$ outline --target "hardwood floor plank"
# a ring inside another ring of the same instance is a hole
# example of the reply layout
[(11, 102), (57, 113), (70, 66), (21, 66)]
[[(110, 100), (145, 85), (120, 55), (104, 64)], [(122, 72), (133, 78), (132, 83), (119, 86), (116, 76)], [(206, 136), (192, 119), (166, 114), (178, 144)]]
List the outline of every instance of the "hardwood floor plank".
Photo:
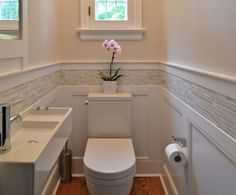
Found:
[(159, 177), (138, 177), (134, 178), (134, 184), (131, 190), (130, 195), (165, 195), (164, 190), (162, 186), (161, 181)]
[[(130, 195), (165, 195), (165, 194), (161, 181), (159, 177), (135, 177), (134, 179), (134, 183), (132, 189), (130, 193)], [(89, 193), (87, 189), (85, 179), (81, 177), (77, 178), (73, 178), (71, 183), (61, 183), (56, 194), (57, 195), (89, 195)]]

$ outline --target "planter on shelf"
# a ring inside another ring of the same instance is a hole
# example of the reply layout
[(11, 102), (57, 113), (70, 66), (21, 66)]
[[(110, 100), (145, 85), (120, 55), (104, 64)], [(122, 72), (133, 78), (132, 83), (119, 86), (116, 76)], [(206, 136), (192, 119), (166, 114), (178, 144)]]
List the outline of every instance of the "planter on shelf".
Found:
[(114, 69), (113, 67), (113, 63), (115, 58), (115, 54), (117, 54), (121, 52), (121, 47), (116, 41), (112, 40), (108, 41), (109, 40), (105, 40), (103, 43), (103, 47), (108, 51), (112, 52), (112, 56), (111, 61), (109, 66), (109, 70), (106, 70), (105, 73), (103, 71), (99, 71), (99, 75), (100, 77), (103, 81), (103, 92), (106, 93), (116, 93), (117, 89), (117, 80), (123, 75), (119, 73), (119, 72), (121, 68)]
[(104, 93), (108, 93), (113, 94), (111, 93), (116, 93), (117, 89), (117, 81), (103, 81), (103, 91)]

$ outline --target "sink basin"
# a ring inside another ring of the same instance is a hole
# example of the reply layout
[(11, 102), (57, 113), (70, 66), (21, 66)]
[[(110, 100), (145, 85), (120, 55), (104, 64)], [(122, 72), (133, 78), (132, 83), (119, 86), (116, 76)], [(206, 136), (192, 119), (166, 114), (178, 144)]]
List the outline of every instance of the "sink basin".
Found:
[(39, 110), (30, 108), (23, 113), (19, 113), (22, 117), (22, 121), (18, 120), (11, 126), (11, 148), (8, 152), (0, 154), (0, 170), (1, 174), (0, 181), (0, 194), (26, 194), (37, 195), (42, 194), (44, 188), (51, 173), (54, 174), (54, 168), (59, 156), (65, 145), (72, 129), (72, 108), (52, 108)]
[(52, 129), (56, 127), (56, 124), (57, 126), (59, 122), (57, 121), (23, 121), (22, 124), (22, 130), (26, 129), (30, 129), (32, 131), (36, 131)]
[(28, 163), (35, 163), (44, 150), (45, 150), (50, 142), (54, 139), (62, 138), (67, 140), (69, 136), (72, 129), (72, 108), (52, 108), (41, 110), (37, 110), (33, 108), (29, 110), (22, 114), (23, 119), (19, 129), (12, 135), (11, 140), (11, 149), (8, 153), (1, 154), (0, 162)]
[[(71, 131), (70, 131), (72, 123), (72, 114), (68, 114), (68, 108), (63, 108), (49, 107), (48, 109), (42, 108), (38, 110), (39, 109), (33, 108), (31, 109), (24, 114), (23, 125), (23, 127), (25, 122), (25, 125), (30, 126), (32, 122), (33, 127), (36, 123), (36, 126), (44, 128), (44, 126), (51, 128), (55, 125), (56, 125), (62, 121), (64, 121), (58, 128), (56, 133), (55, 136), (56, 137), (68, 137)], [(70, 117), (65, 117), (65, 116), (69, 116)]]
[(23, 143), (21, 142), (28, 143), (34, 143), (35, 140), (35, 143), (39, 143), (48, 139), (50, 135), (54, 129), (58, 124), (58, 122), (52, 122), (46, 121), (42, 122), (34, 121), (23, 121), (22, 126), (22, 127), (13, 137), (11, 141), (12, 141), (12, 145), (14, 143)]

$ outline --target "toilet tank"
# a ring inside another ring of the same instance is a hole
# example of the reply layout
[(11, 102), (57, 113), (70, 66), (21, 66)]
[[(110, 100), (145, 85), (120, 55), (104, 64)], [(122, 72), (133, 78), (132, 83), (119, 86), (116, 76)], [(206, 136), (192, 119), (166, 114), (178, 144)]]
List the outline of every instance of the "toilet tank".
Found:
[(129, 93), (117, 93), (113, 94), (97, 93), (89, 93), (88, 98), (88, 136), (91, 137), (105, 138), (107, 137), (112, 138), (127, 137), (131, 137), (131, 109), (132, 95)]

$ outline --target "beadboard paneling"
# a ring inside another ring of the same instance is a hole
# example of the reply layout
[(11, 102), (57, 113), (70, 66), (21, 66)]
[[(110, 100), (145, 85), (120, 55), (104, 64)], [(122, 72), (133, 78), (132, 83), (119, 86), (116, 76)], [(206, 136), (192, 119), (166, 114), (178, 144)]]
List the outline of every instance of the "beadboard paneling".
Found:
[[(232, 181), (236, 180), (235, 172), (236, 170), (236, 144), (235, 139), (225, 133), (218, 127), (194, 109), (190, 107), (178, 98), (165, 89), (163, 87), (162, 92), (163, 96), (161, 109), (163, 110), (162, 120), (163, 142), (163, 148), (162, 152), (163, 158), (163, 167), (164, 178), (168, 185), (169, 186), (170, 194), (180, 195), (187, 195), (191, 194), (195, 195), (204, 194), (232, 194), (236, 191), (235, 186)], [(164, 151), (165, 146), (171, 143), (171, 135), (178, 137), (183, 137), (187, 139), (187, 146), (183, 149), (186, 153), (188, 162), (184, 167), (178, 168), (174, 168), (170, 166), (165, 156)], [(216, 186), (221, 187), (218, 190)]]

